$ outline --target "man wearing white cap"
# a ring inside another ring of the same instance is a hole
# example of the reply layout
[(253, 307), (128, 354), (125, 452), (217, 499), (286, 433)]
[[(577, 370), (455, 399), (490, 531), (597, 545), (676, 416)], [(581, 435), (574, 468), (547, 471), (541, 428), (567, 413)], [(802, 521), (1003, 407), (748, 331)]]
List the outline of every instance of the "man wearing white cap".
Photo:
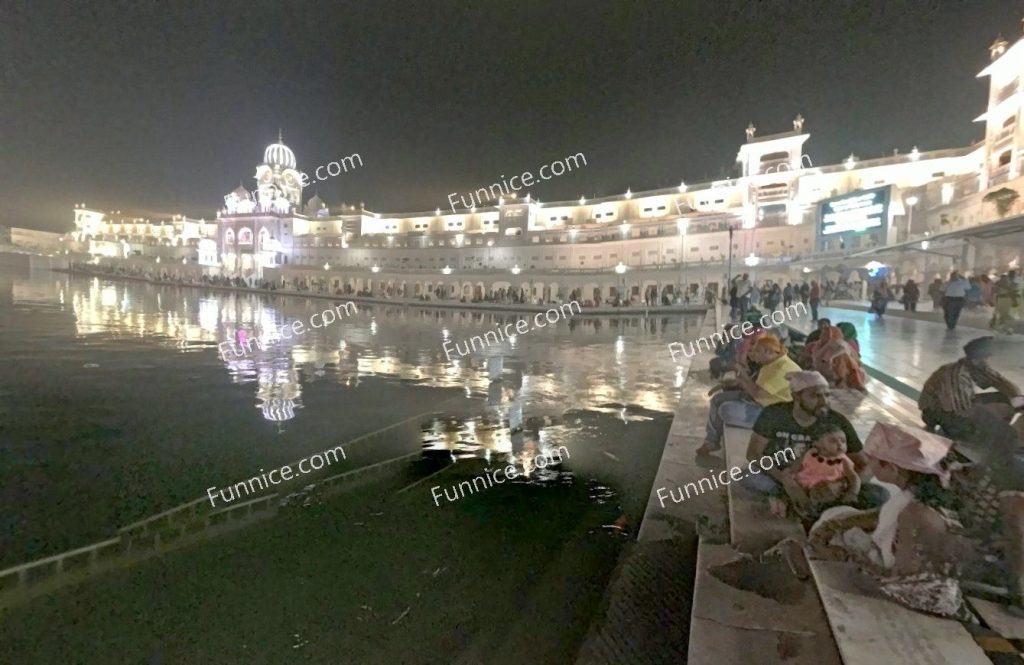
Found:
[[(747, 452), (748, 461), (754, 462), (787, 449), (793, 450), (792, 460), (800, 460), (812, 443), (815, 429), (823, 425), (834, 425), (845, 433), (847, 444), (847, 455), (853, 462), (859, 476), (865, 481), (871, 477), (862, 451), (863, 445), (847, 417), (829, 408), (830, 387), (823, 375), (813, 371), (800, 371), (786, 374), (794, 401), (774, 404), (764, 408), (754, 425)], [(772, 469), (764, 469), (763, 473), (749, 475), (740, 482), (749, 489), (763, 494), (786, 494), (798, 507), (807, 503), (807, 495), (791, 475), (783, 472), (787, 465), (776, 464)], [(864, 509), (876, 507), (883, 504), (888, 494), (882, 486), (863, 482), (855, 506)]]

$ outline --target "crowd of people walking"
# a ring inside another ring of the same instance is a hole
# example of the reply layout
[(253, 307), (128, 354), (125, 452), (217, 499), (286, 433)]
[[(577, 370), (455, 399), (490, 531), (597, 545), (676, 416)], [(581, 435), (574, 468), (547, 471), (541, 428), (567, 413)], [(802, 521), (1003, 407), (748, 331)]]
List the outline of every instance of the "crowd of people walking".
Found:
[[(964, 311), (992, 311), (987, 323), (992, 330), (1009, 333), (1014, 331), (1015, 321), (1020, 320), (1021, 286), (1015, 270), (1011, 270), (994, 279), (986, 275), (968, 277), (954, 269), (946, 280), (938, 276), (927, 286), (927, 295), (931, 302), (933, 311), (942, 313), (943, 321), (949, 330), (955, 330)], [(902, 285), (892, 286), (884, 280), (877, 281), (873, 287), (870, 300), (870, 311), (882, 319), (890, 302), (899, 301), (907, 312), (918, 312), (918, 304), (921, 298), (921, 287), (911, 278)]]

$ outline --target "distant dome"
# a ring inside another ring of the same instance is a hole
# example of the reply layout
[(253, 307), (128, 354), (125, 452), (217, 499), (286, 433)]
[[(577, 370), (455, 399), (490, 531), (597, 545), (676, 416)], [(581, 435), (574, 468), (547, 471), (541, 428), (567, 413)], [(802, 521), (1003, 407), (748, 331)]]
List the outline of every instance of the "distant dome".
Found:
[(285, 168), (293, 169), (296, 168), (296, 159), (294, 154), (290, 148), (283, 144), (280, 131), (278, 142), (270, 145), (265, 149), (264, 156), (264, 163), (271, 165), (276, 165)]
[(308, 216), (315, 215), (327, 207), (318, 194), (314, 194), (314, 196), (309, 199), (305, 207), (305, 214)]

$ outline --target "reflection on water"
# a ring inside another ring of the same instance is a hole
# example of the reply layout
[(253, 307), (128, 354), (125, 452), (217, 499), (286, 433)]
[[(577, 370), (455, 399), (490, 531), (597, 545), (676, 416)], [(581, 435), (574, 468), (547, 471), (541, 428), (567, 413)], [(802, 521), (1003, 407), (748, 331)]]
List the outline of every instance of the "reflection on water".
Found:
[[(518, 319), (516, 314), (368, 305), (328, 327), (271, 343), (244, 355), (222, 357), (217, 345), (311, 316), (337, 303), (333, 300), (247, 294), (42, 273), (28, 277), (0, 275), (0, 354), (6, 366), (0, 377), (0, 413), (10, 414), (0, 444), (0, 487), (0, 559), (11, 565), (103, 539), (115, 528), (203, 496), (204, 490), (286, 463), (424, 413), (438, 413), (422, 432), (423, 452), (465, 462), (516, 463), (532, 482), (545, 476), (529, 460), (564, 446), (572, 456), (560, 472), (612, 486), (622, 493), (625, 513), (642, 514), (669, 418), (681, 393), (677, 371), (666, 349), (667, 342), (697, 336), (701, 317), (615, 318), (578, 317), (527, 333), (475, 355), (448, 361), (441, 345), (446, 337), (460, 340)], [(395, 458), (416, 449), (415, 435), (348, 451), (363, 465)], [(522, 413), (523, 431), (509, 433), (509, 413), (514, 408)], [(488, 375), (487, 358), (503, 358), (496, 382)]]
[[(276, 337), (261, 349), (254, 343), (240, 358), (230, 353), (221, 361), (234, 383), (255, 385), (256, 406), (265, 419), (277, 422), (293, 419), (301, 408), (302, 382), (330, 380), (355, 388), (363, 377), (373, 376), (411, 384), (464, 389), (466, 396), (491, 396), (494, 392), (481, 356), (449, 360), (442, 353), (442, 341), (517, 320), (515, 314), (455, 311), (360, 304), (359, 313), (330, 326), (287, 339)], [(664, 412), (672, 412), (683, 377), (664, 349), (666, 342), (697, 334), (698, 317), (620, 318), (579, 317), (541, 330), (534, 330), (487, 349), (485, 355), (505, 355), (507, 383), (522, 392), (523, 402), (532, 405), (535, 414), (557, 415), (565, 405), (579, 406), (618, 402)], [(186, 352), (212, 352), (221, 343), (263, 337), (296, 319), (308, 322), (310, 315), (331, 305), (331, 300), (242, 294), (72, 277), (49, 282), (50, 289), (39, 284), (15, 289), (15, 302), (36, 306), (42, 302), (62, 301), (69, 290), (76, 335), (135, 336)], [(572, 357), (582, 344), (605, 347), (582, 356)]]

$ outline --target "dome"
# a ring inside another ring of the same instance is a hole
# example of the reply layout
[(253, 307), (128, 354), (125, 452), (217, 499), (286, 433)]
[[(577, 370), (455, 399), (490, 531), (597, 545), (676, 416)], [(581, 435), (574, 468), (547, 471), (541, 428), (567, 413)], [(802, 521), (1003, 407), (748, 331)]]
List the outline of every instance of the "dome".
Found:
[(315, 193), (307, 202), (305, 206), (305, 215), (315, 215), (322, 209), (326, 208), (325, 202)]
[(271, 165), (276, 165), (285, 168), (293, 169), (296, 168), (296, 159), (294, 154), (290, 148), (283, 144), (280, 132), (278, 142), (267, 146), (264, 153), (264, 163)]

